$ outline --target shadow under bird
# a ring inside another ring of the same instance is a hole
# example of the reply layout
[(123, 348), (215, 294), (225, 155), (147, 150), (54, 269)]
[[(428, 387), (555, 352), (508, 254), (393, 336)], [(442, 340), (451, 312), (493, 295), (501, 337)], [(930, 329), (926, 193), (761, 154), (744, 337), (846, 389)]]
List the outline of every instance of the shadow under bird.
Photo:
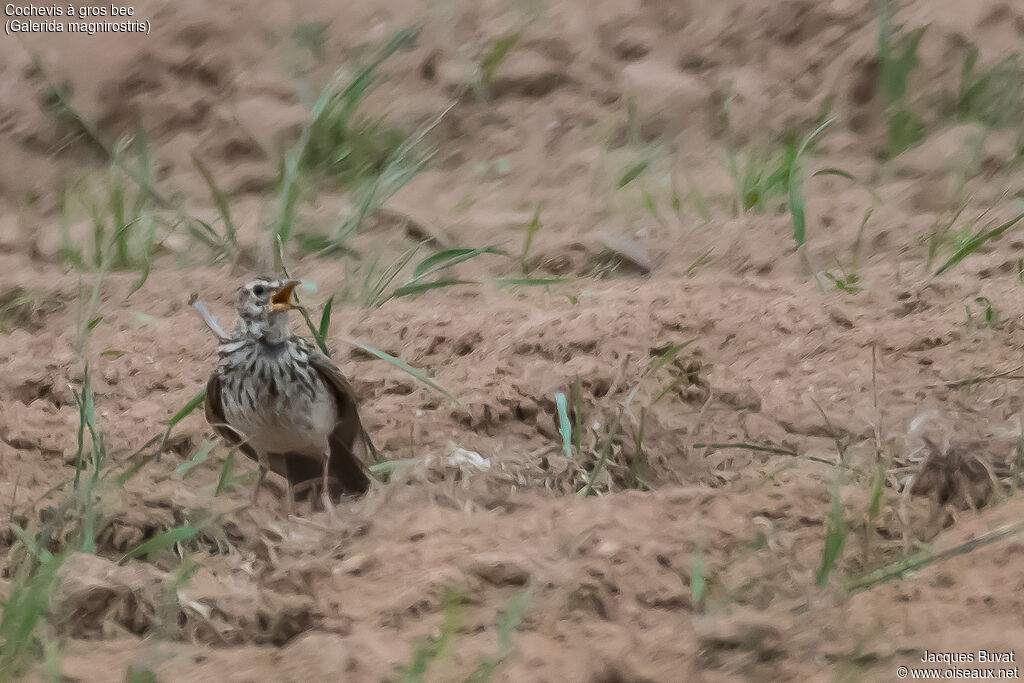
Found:
[(257, 277), (240, 288), (237, 305), (238, 319), (233, 334), (218, 345), (219, 361), (207, 384), (205, 410), (207, 421), (220, 436), (259, 463), (259, 478), (252, 496), (255, 502), (269, 470), (286, 478), (289, 512), (298, 491), (317, 488), (336, 503), (343, 494), (362, 494), (369, 488), (370, 478), (356, 448), (362, 445), (363, 432), (352, 387), (337, 367), (314, 345), (291, 331), (287, 313), (294, 308), (293, 291), (299, 280)]

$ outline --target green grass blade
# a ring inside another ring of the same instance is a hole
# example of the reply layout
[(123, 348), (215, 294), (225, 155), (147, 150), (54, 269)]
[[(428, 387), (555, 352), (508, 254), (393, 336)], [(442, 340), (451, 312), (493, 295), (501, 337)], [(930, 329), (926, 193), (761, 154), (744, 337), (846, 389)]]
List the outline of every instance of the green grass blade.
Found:
[(45, 564), (51, 561), (53, 557), (49, 550), (41, 546), (36, 538), (31, 535), (19, 525), (11, 522), (10, 527), (12, 531), (22, 543), (28, 552), (35, 557), (40, 563)]
[(451, 248), (436, 253), (420, 261), (413, 269), (412, 278), (418, 279), (437, 271), (445, 269), (485, 254), (507, 255), (504, 251), (495, 245), (479, 248)]
[(416, 465), (422, 461), (415, 458), (406, 458), (375, 463), (368, 468), (372, 475), (384, 483), (388, 482), (395, 473)]
[(332, 295), (324, 304), (318, 329), (318, 338), (324, 342), (328, 336), (333, 306), (334, 296)]
[(597, 460), (593, 468), (588, 477), (587, 483), (580, 495), (585, 498), (593, 494), (593, 490), (594, 484), (602, 470), (611, 452), (621, 427), (621, 420), (626, 408), (635, 395), (635, 388), (623, 406), (619, 409), (614, 422), (605, 440)]
[(233, 448), (228, 453), (224, 460), (221, 470), (217, 485), (215, 489), (215, 496), (220, 494), (226, 490), (230, 486), (232, 478), (232, 469), (235, 451)]
[(572, 459), (573, 455), (572, 446), (572, 429), (568, 414), (566, 397), (564, 393), (559, 392), (555, 394), (555, 398), (559, 422), (559, 432), (561, 436), (566, 457)]
[(925, 551), (881, 568), (848, 582), (846, 588), (851, 593), (859, 593), (890, 581), (902, 579), (932, 564), (972, 552), (977, 549), (1024, 532), (1024, 522), (1009, 526), (1003, 526), (989, 533), (937, 553)]
[(816, 585), (824, 587), (830, 573), (835, 567), (843, 549), (846, 533), (840, 496), (841, 488), (841, 470), (837, 467), (833, 482), (831, 509), (829, 514), (824, 546), (822, 554), (822, 564), (816, 574)]
[(574, 281), (574, 278), (532, 278), (528, 277), (514, 278), (497, 278), (492, 281), (500, 287), (505, 287), (550, 286), (569, 283)]
[(850, 173), (837, 168), (827, 168), (816, 171), (812, 175), (812, 177), (826, 176), (830, 175), (834, 176), (838, 176), (859, 184), (859, 182), (855, 176)]
[(197, 155), (193, 154), (192, 159), (194, 164), (206, 183), (223, 222), (225, 231), (225, 241), (231, 245), (233, 249), (237, 249), (238, 245), (236, 228), (231, 215), (229, 199), (225, 193), (220, 189), (208, 168)]
[(481, 78), (486, 87), (490, 87), (493, 82), (498, 67), (502, 64), (518, 41), (520, 37), (520, 32), (516, 31), (505, 35), (495, 40), (487, 54), (482, 58), (480, 64)]
[(578, 373), (575, 377), (572, 389), (574, 404), (573, 427), (573, 435), (575, 451), (579, 453), (581, 449), (584, 418), (583, 417), (583, 406), (582, 383)]
[(140, 275), (132, 284), (126, 298), (131, 296), (145, 285), (151, 272), (152, 263), (150, 251), (147, 248), (141, 267)]
[(158, 683), (158, 679), (152, 671), (145, 668), (128, 665), (125, 675), (125, 683)]
[(419, 250), (422, 244), (418, 244), (409, 249), (380, 273), (375, 282), (371, 284), (374, 268), (369, 269), (363, 284), (363, 302), (365, 306), (374, 307), (382, 305), (391, 297), (385, 293), (388, 287), (411, 260)]
[(174, 471), (175, 474), (179, 474), (184, 478), (188, 476), (193, 470), (207, 460), (209, 454), (217, 443), (214, 441), (204, 441), (201, 447), (191, 459), (179, 465)]
[(418, 381), (443, 394), (458, 404), (459, 402), (455, 396), (445, 389), (421, 370), (414, 368), (405, 361), (380, 350), (353, 339), (348, 338), (344, 338), (343, 341), (377, 357), (388, 362), (404, 372), (408, 374)]
[(442, 279), (436, 281), (413, 283), (396, 288), (392, 293), (391, 298), (396, 298), (416, 294), (435, 289), (467, 284), (476, 284), (471, 281), (455, 279)]
[(787, 148), (785, 160), (782, 168), (786, 169), (786, 182), (788, 189), (788, 202), (793, 224), (793, 236), (798, 248), (804, 245), (806, 238), (806, 215), (801, 162), (802, 157), (820, 135), (832, 124), (835, 119), (831, 118), (823, 122), (814, 130), (804, 137), (798, 148), (794, 150), (790, 144)]
[(168, 424), (169, 428), (175, 426), (204, 403), (206, 395), (205, 387), (187, 402), (185, 406), (178, 411), (170, 420)]
[(804, 138), (799, 148), (797, 156), (800, 157), (806, 152), (820, 135), (835, 121), (835, 117), (831, 117), (820, 124), (820, 125)]
[(411, 457), (406, 459), (399, 459), (382, 462), (369, 466), (369, 470), (375, 474), (388, 474), (409, 466), (415, 465), (421, 461)]
[(521, 623), (529, 600), (531, 591), (527, 588), (515, 594), (507, 601), (502, 618), (498, 626), (498, 651), (496, 657), (483, 659), (469, 676), (465, 679), (465, 683), (485, 683), (489, 681), (495, 670), (512, 651), (513, 647), (513, 636)]
[(526, 226), (523, 249), (520, 257), (521, 269), (524, 274), (529, 272), (528, 261), (528, 255), (532, 245), (535, 236), (541, 227), (540, 218), (541, 204), (537, 203), (534, 212), (530, 221)]
[(413, 651), (412, 661), (408, 665), (401, 668), (400, 683), (417, 683), (423, 679), (431, 662), (440, 659), (447, 651), (449, 646), (457, 631), (457, 625), (461, 604), (461, 597), (453, 591), (449, 591), (445, 603), (444, 616), (438, 637), (429, 637)]
[(513, 643), (512, 639), (515, 632), (521, 623), (531, 596), (531, 591), (527, 588), (515, 594), (508, 600), (499, 629), (498, 640), (500, 657), (504, 657), (511, 651)]
[(0, 619), (0, 638), (3, 642), (3, 646), (0, 650), (0, 677), (4, 680), (18, 680), (26, 667), (33, 661), (37, 661), (35, 631), (39, 623), (47, 614), (51, 588), (61, 564), (62, 560), (44, 562), (35, 574), (25, 580), (12, 582), (9, 594), (3, 605), (3, 613)]
[(121, 559), (122, 563), (130, 559), (134, 559), (148, 555), (161, 550), (170, 548), (177, 544), (193, 538), (206, 524), (185, 524), (168, 530), (150, 539), (141, 543), (126, 553)]
[(788, 201), (792, 219), (793, 229), (793, 236), (797, 246), (800, 247), (804, 245), (806, 240), (806, 217), (803, 190), (801, 180), (795, 175), (790, 179), (789, 186)]
[(702, 546), (699, 542), (693, 554), (693, 559), (690, 583), (691, 589), (691, 600), (694, 606), (699, 606), (703, 604), (706, 593), (706, 586), (704, 570), (704, 554)]
[(657, 357), (655, 361), (650, 367), (645, 374), (649, 375), (673, 361), (680, 351), (690, 345), (696, 340), (692, 339), (680, 343), (671, 345), (662, 353)]
[(993, 229), (986, 231), (980, 231), (964, 242), (950, 258), (936, 271), (935, 276), (941, 275), (946, 272), (976, 251), (988, 241), (997, 239), (1024, 218), (1024, 212)]
[(302, 196), (301, 171), (300, 166), (302, 157), (309, 138), (310, 131), (308, 125), (304, 130), (301, 138), (294, 148), (287, 153), (282, 165), (278, 190), (278, 201), (279, 205), (278, 216), (273, 232), (275, 263), (275, 270), (281, 271), (283, 266), (284, 249), (290, 238), (294, 225), (297, 205)]
[(620, 189), (631, 183), (639, 177), (650, 165), (650, 160), (643, 160), (625, 171), (618, 181), (617, 188)]
[(77, 446), (75, 460), (75, 466), (74, 489), (78, 489), (80, 482), (80, 477), (83, 465), (85, 424), (86, 420), (85, 415), (85, 404), (83, 398), (76, 390), (72, 389), (74, 398), (79, 407), (79, 420), (77, 432)]

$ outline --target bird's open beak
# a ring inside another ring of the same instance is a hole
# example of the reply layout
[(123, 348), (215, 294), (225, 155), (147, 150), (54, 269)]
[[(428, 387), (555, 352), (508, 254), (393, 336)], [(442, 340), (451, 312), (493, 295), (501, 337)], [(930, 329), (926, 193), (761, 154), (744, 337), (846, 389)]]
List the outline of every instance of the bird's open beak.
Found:
[(298, 280), (290, 280), (285, 282), (283, 286), (271, 297), (271, 307), (274, 312), (284, 312), (294, 308), (292, 301), (292, 293), (294, 289), (301, 282)]

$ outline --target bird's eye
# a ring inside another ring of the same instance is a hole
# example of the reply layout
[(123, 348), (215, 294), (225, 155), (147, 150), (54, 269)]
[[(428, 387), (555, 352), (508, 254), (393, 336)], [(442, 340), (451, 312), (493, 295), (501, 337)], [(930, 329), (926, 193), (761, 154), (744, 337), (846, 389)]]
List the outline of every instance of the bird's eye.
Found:
[(253, 293), (257, 296), (262, 296), (265, 292), (265, 288), (261, 285), (257, 285), (253, 287)]

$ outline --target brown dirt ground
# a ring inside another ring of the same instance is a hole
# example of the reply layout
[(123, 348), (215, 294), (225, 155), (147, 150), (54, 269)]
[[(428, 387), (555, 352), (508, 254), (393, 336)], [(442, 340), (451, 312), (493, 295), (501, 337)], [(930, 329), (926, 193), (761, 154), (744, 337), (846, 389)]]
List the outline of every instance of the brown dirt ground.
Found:
[[(73, 472), (82, 359), (72, 350), (82, 280), (59, 259), (60, 188), (105, 169), (93, 147), (63, 129), (45, 109), (45, 78), (31, 63), (36, 53), (52, 78), (72, 84), (74, 105), (111, 140), (143, 121), (165, 186), (197, 213), (215, 215), (190, 155), (199, 154), (231, 196), (247, 244), (263, 245), (277, 152), (293, 140), (302, 117), (288, 44), (296, 23), (328, 20), (324, 62), (308, 75), (319, 83), (363, 46), (416, 21), (424, 27), (414, 46), (386, 63), (389, 80), (371, 97), (370, 108), (409, 129), (434, 117), (466, 80), (467, 66), (495, 38), (526, 24), (522, 39), (498, 71), (490, 103), (466, 95), (431, 135), (439, 153), (430, 167), (388, 205), (448, 244), (519, 246), (535, 205), (543, 207), (534, 260), (545, 272), (584, 276), (550, 291), (468, 287), (392, 301), (375, 310), (339, 305), (332, 334), (335, 357), (359, 393), (365, 422), (385, 455), (424, 461), (358, 501), (343, 502), (333, 523), (323, 512), (290, 518), (269, 497), (250, 509), (246, 486), (212, 498), (223, 450), (187, 480), (163, 475), (193, 454), (210, 431), (198, 412), (180, 424), (165, 456), (119, 490), (102, 490), (97, 504), (113, 519), (99, 534), (100, 556), (69, 557), (58, 581), (51, 619), (66, 680), (117, 680), (129, 666), (149, 668), (162, 680), (387, 680), (442, 623), (446, 590), (462, 593), (456, 635), (427, 680), (462, 680), (498, 647), (498, 624), (511, 596), (529, 586), (525, 614), (496, 681), (886, 680), (925, 650), (1011, 650), (1024, 642), (1024, 539), (1013, 537), (851, 596), (842, 581), (895, 560), (916, 541), (940, 551), (1024, 518), (1023, 501), (975, 495), (982, 507), (937, 504), (887, 486), (878, 518), (867, 528), (870, 477), (847, 476), (841, 491), (850, 534), (829, 586), (816, 588), (839, 441), (862, 473), (880, 450), (904, 461), (918, 446), (909, 423), (926, 413), (932, 440), (971, 439), (969, 454), (1004, 460), (1017, 444), (1021, 403), (1013, 377), (962, 387), (947, 383), (1016, 368), (1024, 335), (1018, 266), (1024, 243), (1012, 234), (940, 278), (927, 275), (927, 236), (956, 209), (958, 188), (970, 197), (964, 216), (1009, 217), (1024, 185), (1016, 134), (946, 123), (936, 113), (939, 94), (957, 86), (963, 47), (970, 40), (989, 64), (1018, 48), (1024, 35), (1024, 7), (1003, 0), (905, 2), (896, 18), (911, 27), (928, 24), (912, 89), (929, 126), (925, 142), (884, 166), (885, 122), (875, 59), (877, 32), (873, 3), (851, 0), (561, 0), (545, 5), (531, 24), (527, 4), (373, 1), (306, 8), (304, 3), (177, 0), (136, 6), (155, 26), (150, 37), (27, 36), (0, 41), (0, 290), (43, 294), (46, 301), (0, 336), (0, 517), (13, 517)], [(89, 346), (98, 418), (115, 461), (136, 450), (203, 386), (215, 362), (214, 341), (186, 305), (196, 291), (225, 324), (243, 268), (204, 265), (185, 238), (169, 237), (146, 285), (125, 301), (134, 273), (108, 277)], [(826, 103), (836, 118), (807, 167), (840, 167), (870, 181), (879, 198), (838, 177), (808, 179), (808, 250), (794, 252), (788, 215), (731, 215), (725, 149), (751, 149), (790, 128), (810, 130)], [(581, 474), (560, 456), (553, 396), (580, 376), (587, 418), (603, 431), (633, 386), (641, 386), (625, 426), (627, 454), (643, 407), (646, 492), (624, 489), (624, 468), (613, 468), (613, 492), (586, 500), (573, 495)], [(194, 559), (201, 568), (170, 602), (162, 591), (177, 565), (170, 555), (121, 566), (109, 561), (158, 531), (208, 510), (226, 515)], [(624, 141), (630, 94), (653, 162), (644, 186), (664, 200), (658, 173), (704, 194), (711, 208), (708, 221), (688, 202), (680, 213), (646, 214), (635, 184), (616, 192), (614, 183), (639, 153)], [(458, 405), (339, 340), (345, 334), (400, 356), (458, 395)], [(874, 207), (861, 241), (861, 294), (846, 295), (808, 275), (849, 261), (863, 214)], [(317, 284), (316, 301), (345, 288), (347, 273), (336, 260), (306, 258), (291, 269)], [(379, 219), (354, 240), (358, 247), (393, 255), (410, 244), (400, 227)], [(305, 230), (325, 227), (345, 197), (328, 192), (300, 215)], [(647, 265), (585, 278), (611, 244)], [(649, 377), (643, 371), (669, 345), (692, 340), (676, 364)], [(508, 261), (466, 263), (466, 277), (509, 275)], [(732, 441), (794, 450), (802, 456), (698, 446)], [(702, 558), (707, 600), (691, 597), (695, 557)], [(687, 381), (666, 400), (652, 403), (672, 372)], [(977, 296), (992, 301), (998, 325), (981, 325)], [(488, 461), (486, 472), (452, 459), (460, 448)]]

